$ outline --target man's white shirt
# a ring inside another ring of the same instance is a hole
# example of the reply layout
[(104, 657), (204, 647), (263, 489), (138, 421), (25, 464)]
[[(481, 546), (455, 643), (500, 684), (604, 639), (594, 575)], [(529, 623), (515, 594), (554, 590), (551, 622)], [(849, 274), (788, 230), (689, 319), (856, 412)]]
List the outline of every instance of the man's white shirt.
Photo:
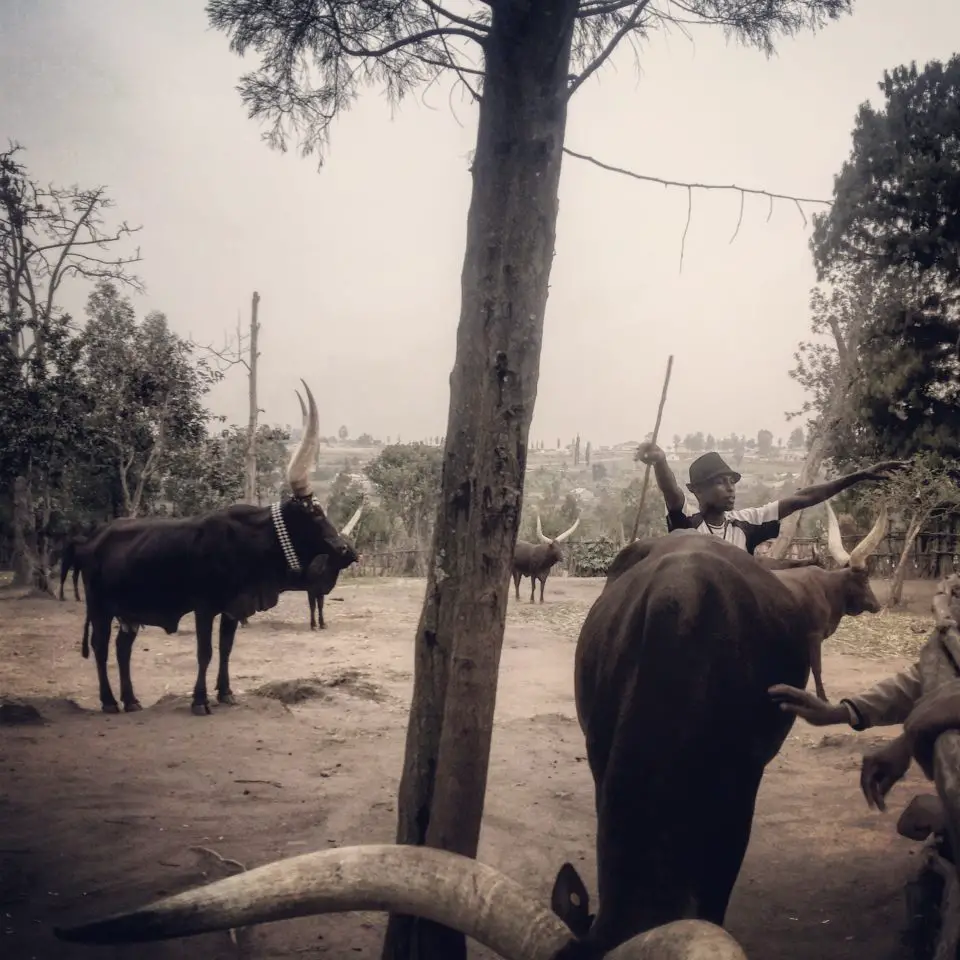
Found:
[(761, 506), (727, 511), (721, 524), (714, 526), (707, 523), (699, 512), (687, 514), (685, 508), (678, 511), (668, 511), (667, 516), (668, 531), (679, 529), (691, 529), (700, 534), (717, 537), (752, 554), (760, 543), (776, 538), (780, 532), (779, 509), (779, 501), (772, 501)]

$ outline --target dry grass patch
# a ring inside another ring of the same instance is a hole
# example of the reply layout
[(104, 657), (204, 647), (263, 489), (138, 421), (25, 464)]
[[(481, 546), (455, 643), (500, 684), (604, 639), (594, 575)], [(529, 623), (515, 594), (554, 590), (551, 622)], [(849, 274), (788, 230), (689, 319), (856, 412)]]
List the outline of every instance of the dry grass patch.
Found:
[(906, 613), (889, 612), (874, 615), (866, 614), (856, 617), (845, 617), (834, 635), (826, 641), (829, 649), (877, 661), (887, 660), (893, 658), (915, 658), (933, 630), (934, 622), (932, 617)]

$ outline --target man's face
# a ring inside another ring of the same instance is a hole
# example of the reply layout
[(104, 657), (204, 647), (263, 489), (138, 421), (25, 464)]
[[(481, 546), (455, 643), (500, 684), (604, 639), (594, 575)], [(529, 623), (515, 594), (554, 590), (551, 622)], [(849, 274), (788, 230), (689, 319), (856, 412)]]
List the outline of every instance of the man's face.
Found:
[(732, 474), (723, 474), (692, 487), (692, 490), (702, 508), (709, 508), (727, 511), (734, 509), (736, 481)]

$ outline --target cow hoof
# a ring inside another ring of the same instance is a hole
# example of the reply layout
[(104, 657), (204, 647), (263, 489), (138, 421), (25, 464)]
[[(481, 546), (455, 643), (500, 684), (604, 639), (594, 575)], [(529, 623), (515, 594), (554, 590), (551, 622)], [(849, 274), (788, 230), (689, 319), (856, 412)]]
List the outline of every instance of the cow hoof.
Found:
[(311, 631), (315, 631), (317, 629), (316, 625), (312, 624), (310, 626)]
[(232, 706), (237, 704), (237, 701), (232, 693), (227, 693), (223, 695), (218, 695), (218, 703), (227, 706)]
[(191, 707), (191, 713), (196, 716), (205, 716), (211, 714), (211, 709), (208, 703), (203, 703), (199, 704), (195, 703)]
[(143, 710), (141, 703), (137, 700), (133, 700), (128, 703), (124, 703), (124, 712), (137, 712)]
[(106, 703), (102, 705), (102, 712), (109, 714), (119, 714), (119, 705), (116, 703)]

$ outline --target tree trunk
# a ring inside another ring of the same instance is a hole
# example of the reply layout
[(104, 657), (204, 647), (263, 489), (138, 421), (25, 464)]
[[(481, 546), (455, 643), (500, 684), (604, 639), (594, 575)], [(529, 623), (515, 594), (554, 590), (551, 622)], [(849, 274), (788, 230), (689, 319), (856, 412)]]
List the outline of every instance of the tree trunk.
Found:
[[(822, 428), (812, 441), (798, 479), (798, 489), (812, 485), (816, 480), (824, 459), (824, 452), (826, 444), (826, 431)], [(803, 511), (801, 510), (784, 519), (780, 525), (780, 532), (771, 549), (769, 555), (776, 559), (784, 559), (789, 551), (796, 534)]]
[(247, 444), (245, 454), (245, 499), (248, 504), (259, 505), (259, 499), (257, 487), (257, 467), (256, 444), (258, 413), (257, 386), (258, 334), (259, 333), (258, 314), (259, 294), (255, 291), (252, 296), (250, 335), (249, 386), (249, 414), (247, 434)]
[[(528, 435), (536, 397), (544, 315), (553, 256), (566, 110), (566, 85), (577, 0), (547, 3), (495, 6), (485, 47), (485, 81), (480, 109), (462, 281), (462, 302), (450, 396), (441, 488), (425, 601), (416, 635), (414, 688), (399, 795), (397, 841), (476, 855), (483, 809), (511, 564), (521, 510)], [(463, 936), (423, 920), (391, 916), (382, 955), (393, 960), (458, 960), (467, 954)]]
[(930, 511), (923, 511), (912, 518), (905, 536), (903, 548), (892, 578), (888, 597), (883, 607), (883, 611), (886, 612), (900, 604), (910, 553), (921, 530), (929, 518)]
[(13, 581), (14, 586), (35, 588), (39, 587), (38, 580), (39, 562), (37, 546), (36, 520), (33, 507), (31, 486), (28, 476), (20, 475), (15, 478), (13, 488), (13, 553), (12, 557)]

